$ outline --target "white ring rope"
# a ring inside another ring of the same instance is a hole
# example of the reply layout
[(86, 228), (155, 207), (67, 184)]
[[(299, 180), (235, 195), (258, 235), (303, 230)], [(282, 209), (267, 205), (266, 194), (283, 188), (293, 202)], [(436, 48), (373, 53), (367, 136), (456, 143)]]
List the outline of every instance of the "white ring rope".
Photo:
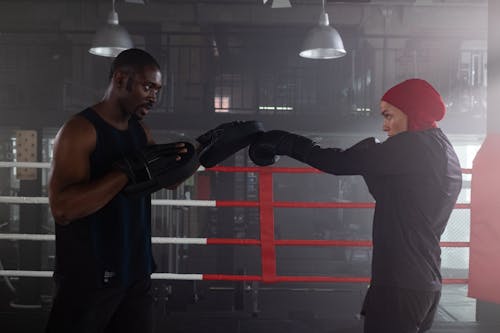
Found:
[[(203, 238), (171, 237), (152, 237), (152, 244), (182, 244), (203, 245), (207, 245), (207, 238)], [(26, 234), (4, 233), (0, 235), (0, 240), (20, 240), (43, 241), (55, 241), (55, 235), (43, 234)]]
[(46, 197), (28, 197), (8, 196), (0, 196), (0, 203), (17, 204), (48, 204), (48, 198)]
[[(163, 206), (186, 206), (209, 207), (216, 207), (216, 200), (183, 200), (161, 199), (152, 199), (151, 201), (152, 205)], [(48, 197), (32, 197), (10, 196), (0, 196), (0, 203), (17, 204), (48, 204)]]
[[(53, 277), (53, 271), (39, 271), (17, 270), (0, 270), (0, 276), (8, 276), (13, 277), (11, 276), (22, 277)], [(203, 280), (203, 274), (187, 274), (165, 273), (153, 273), (151, 276), (152, 279), (178, 280)]]
[[(207, 238), (186, 238), (164, 237), (152, 237), (152, 244), (186, 244), (207, 245)], [(26, 240), (47, 241), (51, 241), (55, 240), (55, 235), (33, 234), (0, 234), (0, 240)], [(0, 276), (34, 277), (52, 277), (53, 272), (49, 271), (36, 271), (14, 270), (6, 270), (0, 269)], [(153, 273), (151, 277), (153, 279), (176, 280), (203, 280), (203, 274), (185, 274), (163, 273)]]
[(153, 273), (151, 276), (152, 279), (157, 279), (176, 280), (203, 280), (203, 274), (188, 274), (168, 273)]
[[(158, 199), (152, 199), (152, 205), (173, 206), (187, 206), (216, 207), (216, 200), (180, 200)], [(190, 244), (207, 245), (207, 238), (186, 238), (164, 237), (152, 237), (152, 244)], [(53, 277), (53, 271), (8, 270), (0, 269), (0, 276), (10, 277), (14, 276), (19, 277)], [(37, 234), (0, 234), (0, 240), (22, 240), (45, 241), (55, 241), (55, 235)], [(0, 203), (17, 204), (48, 204), (48, 197), (18, 197), (0, 196)], [(203, 280), (203, 274), (186, 274), (164, 273), (153, 273), (150, 278), (154, 279), (177, 280)], [(50, 168), (51, 164), (47, 162), (11, 162), (0, 161), (0, 168), (14, 167), (25, 168)], [(205, 171), (204, 167), (200, 166), (198, 171)]]
[(54, 241), (55, 239), (55, 235), (41, 234), (10, 234), (6, 233), (8, 234), (0, 234), (0, 240), (24, 240), (43, 241)]
[(155, 244), (185, 244), (202, 245), (206, 245), (207, 243), (207, 238), (191, 238), (163, 237), (152, 237), (152, 243)]
[[(15, 167), (24, 168), (38, 168), (47, 169), (51, 167), (51, 163), (49, 162), (27, 162), (7, 161), (0, 161), (0, 167), (7, 168)], [(204, 171), (205, 169), (203, 166), (199, 166), (198, 170), (196, 171)]]
[[(185, 238), (163, 237), (152, 237), (152, 242), (155, 244), (190, 244), (207, 245), (207, 238)], [(6, 270), (0, 269), (0, 276), (33, 277), (52, 277), (53, 273), (52, 271), (36, 271), (14, 270)], [(185, 274), (163, 273), (153, 273), (151, 277), (152, 279), (175, 280), (203, 280), (203, 274)], [(0, 240), (55, 240), (55, 235), (22, 234), (0, 234)]]
[(0, 167), (4, 167), (5, 168), (10, 167), (29, 168), (50, 168), (50, 162), (10, 162), (0, 161)]
[(161, 206), (161, 205), (168, 206), (188, 206), (209, 207), (216, 207), (216, 200), (181, 200), (161, 199), (151, 199), (152, 205), (156, 205)]
[(52, 271), (35, 271), (15, 270), (0, 270), (0, 276), (8, 276), (29, 277), (52, 277), (53, 273)]
[[(211, 207), (215, 207), (217, 201), (213, 200), (180, 200), (158, 199), (152, 199), (152, 205), (175, 206), (190, 206)], [(48, 197), (32, 197), (10, 196), (0, 196), (0, 203), (17, 204), (48, 204)], [(0, 167), (11, 167), (34, 168), (50, 168), (50, 162), (22, 162), (4, 161), (0, 161)], [(205, 171), (204, 167), (200, 166), (197, 171)]]

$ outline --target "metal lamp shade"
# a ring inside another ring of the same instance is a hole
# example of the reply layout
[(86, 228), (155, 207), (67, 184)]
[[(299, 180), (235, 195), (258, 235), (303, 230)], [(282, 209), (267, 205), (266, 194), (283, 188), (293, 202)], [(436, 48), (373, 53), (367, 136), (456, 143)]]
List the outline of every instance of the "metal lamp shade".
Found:
[(330, 59), (343, 57), (346, 53), (342, 40), (337, 30), (327, 25), (318, 25), (309, 31), (304, 43), (301, 51), (299, 54), (301, 57), (315, 59)]
[(101, 29), (97, 32), (93, 40), (91, 48), (89, 50), (90, 53), (95, 55), (109, 57), (115, 57), (122, 51), (133, 47), (132, 41), (128, 33), (124, 28), (117, 24), (108, 23)]

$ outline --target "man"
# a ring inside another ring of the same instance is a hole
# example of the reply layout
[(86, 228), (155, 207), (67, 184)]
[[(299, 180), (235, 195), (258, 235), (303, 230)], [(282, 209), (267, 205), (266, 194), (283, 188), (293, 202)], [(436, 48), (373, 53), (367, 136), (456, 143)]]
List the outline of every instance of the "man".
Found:
[(372, 280), (363, 305), (362, 313), (365, 317), (364, 333), (409, 333), (424, 332), (431, 327), (440, 297), (441, 285), (440, 262), (440, 239), (461, 189), (461, 170), (457, 156), (451, 144), (436, 123), (444, 117), (445, 106), (439, 93), (426, 81), (419, 79), (409, 79), (391, 88), (382, 97), (380, 107), (383, 118), (383, 129), (388, 135), (388, 139), (380, 144), (370, 137), (346, 150), (335, 148), (321, 148), (307, 138), (283, 131), (269, 131), (260, 136), (250, 147), (249, 153), (252, 160), (258, 165), (268, 165), (274, 163), (277, 155), (287, 155), (325, 172), (337, 175), (362, 175), (376, 203), (373, 224), (373, 245)]
[[(142, 120), (152, 108), (162, 87), (162, 78), (159, 65), (151, 55), (141, 49), (130, 49), (122, 52), (114, 59), (111, 70), (109, 84), (102, 101), (72, 117), (59, 131), (55, 140), (53, 161), (49, 184), (49, 197), (50, 207), (56, 223), (56, 266), (54, 275), (57, 289), (46, 332), (152, 332), (152, 298), (150, 294), (150, 275), (155, 269), (151, 246), (151, 202), (150, 191), (132, 195), (123, 192), (132, 182), (140, 182), (134, 173), (141, 169), (151, 177), (152, 168), (145, 167), (142, 159), (149, 154), (148, 147), (157, 147)], [(163, 171), (168, 179), (168, 167), (183, 159), (187, 149), (185, 144), (168, 145), (169, 153)], [(173, 186), (184, 179), (164, 180), (160, 185)], [(197, 165), (188, 170), (189, 175), (196, 171)]]

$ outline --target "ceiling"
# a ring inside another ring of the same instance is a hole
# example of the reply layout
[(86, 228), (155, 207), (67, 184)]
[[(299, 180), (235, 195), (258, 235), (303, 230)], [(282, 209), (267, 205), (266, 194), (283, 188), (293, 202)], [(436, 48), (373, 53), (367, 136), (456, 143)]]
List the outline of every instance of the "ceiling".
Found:
[[(271, 8), (270, 1), (264, 5), (262, 0), (116, 0), (116, 9), (123, 25), (137, 31), (143, 26), (145, 31), (157, 30), (166, 31), (176, 30), (203, 29), (207, 26), (216, 25), (273, 26), (289, 25), (306, 27), (313, 25), (317, 22), (322, 0), (290, 0), (292, 8)], [(471, 24), (481, 16), (477, 23), (480, 28), (487, 20), (483, 19), (488, 0), (326, 0), (326, 8), (333, 26), (360, 26), (367, 31), (374, 33), (388, 33), (380, 30), (385, 24), (387, 8), (392, 15), (392, 23), (395, 27), (385, 25), (385, 29), (393, 29), (395, 34), (401, 30), (400, 26), (411, 25), (422, 18), (422, 22), (429, 25), (428, 30), (441, 29), (441, 18), (446, 24), (446, 17), (450, 17), (450, 30), (456, 28), (459, 34), (463, 30), (468, 31), (476, 29)], [(112, 0), (0, 0), (0, 33), (32, 30), (39, 31), (52, 30), (56, 32), (76, 31), (93, 31), (105, 22), (111, 7)], [(419, 19), (413, 19), (417, 14)], [(402, 29), (405, 34), (408, 29)]]

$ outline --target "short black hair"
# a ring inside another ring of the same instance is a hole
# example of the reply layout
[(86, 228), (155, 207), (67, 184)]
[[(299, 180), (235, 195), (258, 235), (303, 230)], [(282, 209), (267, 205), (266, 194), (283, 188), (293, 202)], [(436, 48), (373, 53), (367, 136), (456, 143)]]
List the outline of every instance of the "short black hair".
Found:
[(145, 51), (141, 49), (135, 48), (130, 48), (119, 53), (114, 60), (111, 67), (109, 75), (109, 79), (112, 78), (117, 69), (124, 68), (131, 68), (135, 72), (140, 71), (146, 67), (150, 66), (154, 66), (160, 70), (160, 66), (156, 60), (152, 55)]

